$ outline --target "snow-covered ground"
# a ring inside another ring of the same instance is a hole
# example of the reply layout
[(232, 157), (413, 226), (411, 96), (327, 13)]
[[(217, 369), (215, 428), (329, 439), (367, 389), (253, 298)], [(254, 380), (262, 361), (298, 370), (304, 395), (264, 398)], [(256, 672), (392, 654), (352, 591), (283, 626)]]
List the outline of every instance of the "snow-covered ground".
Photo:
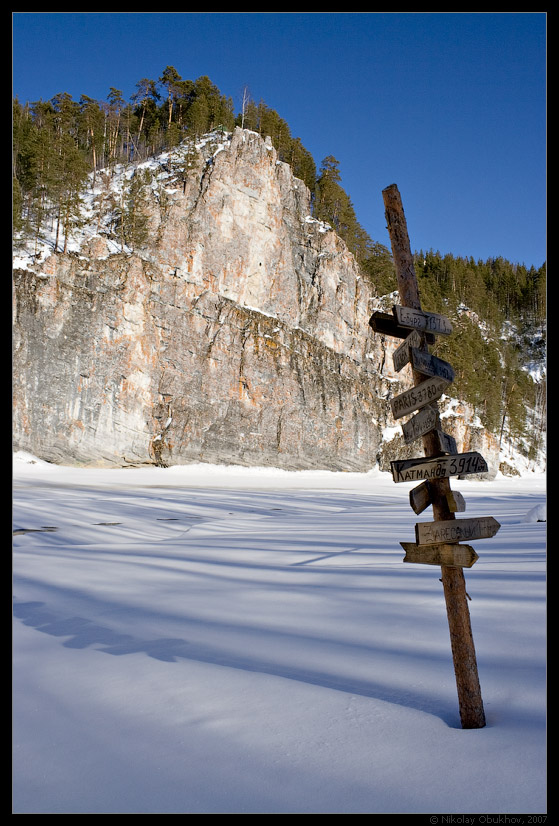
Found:
[(545, 536), (545, 479), (540, 473), (486, 482), (452, 481), (468, 503), (464, 517), (494, 516), (503, 526), (494, 538), (473, 543), (480, 559), (465, 572), (487, 727), (461, 730), (440, 568), (404, 563), (400, 541), (414, 541), (414, 522), (433, 518), (430, 509), (417, 518), (408, 504), (409, 484), (394, 484), (389, 474), (302, 472), (206, 466), (109, 470), (56, 467), (17, 453), (14, 463), (13, 813), (425, 813), (440, 814), (545, 813)]

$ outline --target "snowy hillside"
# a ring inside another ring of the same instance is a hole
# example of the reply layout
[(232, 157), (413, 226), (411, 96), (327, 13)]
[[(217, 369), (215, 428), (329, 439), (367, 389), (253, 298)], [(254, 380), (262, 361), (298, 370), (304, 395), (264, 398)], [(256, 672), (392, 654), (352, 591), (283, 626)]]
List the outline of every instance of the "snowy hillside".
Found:
[[(231, 134), (216, 132), (208, 134), (193, 146), (188, 140), (172, 151), (167, 151), (140, 163), (116, 164), (111, 169), (101, 170), (88, 175), (89, 184), (82, 197), (81, 221), (71, 233), (67, 252), (79, 254), (87, 240), (101, 234), (108, 242), (110, 253), (131, 252), (122, 243), (114, 229), (115, 214), (109, 204), (120, 204), (132, 178), (138, 173), (149, 173), (151, 190), (156, 199), (179, 191), (179, 170), (184, 169), (193, 150), (204, 157), (207, 164), (211, 164), (213, 157), (230, 143)], [(53, 218), (49, 231), (45, 231), (39, 244), (32, 241), (20, 244), (17, 235), (13, 267), (23, 269), (33, 269), (33, 265), (47, 258), (54, 251), (56, 236), (56, 222)]]
[(474, 543), (480, 559), (465, 574), (487, 724), (486, 728), (461, 730), (439, 567), (403, 563), (400, 542), (413, 539), (415, 517), (408, 503), (409, 484), (395, 485), (388, 474), (300, 472), (197, 465), (169, 468), (106, 470), (58, 468), (19, 453), (14, 462), (14, 596), (13, 810), (15, 814), (314, 813), (545, 813), (545, 521), (545, 490), (543, 476), (456, 482), (467, 503), (467, 516), (495, 516), (502, 528), (494, 538)]

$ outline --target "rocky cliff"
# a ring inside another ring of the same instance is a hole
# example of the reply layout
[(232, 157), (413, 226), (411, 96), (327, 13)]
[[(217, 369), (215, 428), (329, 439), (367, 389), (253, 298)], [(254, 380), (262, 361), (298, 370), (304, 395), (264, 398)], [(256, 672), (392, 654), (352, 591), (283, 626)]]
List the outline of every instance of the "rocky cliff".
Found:
[[(16, 446), (50, 461), (68, 464), (182, 464), (196, 461), (275, 466), (291, 469), (314, 468), (364, 471), (402, 455), (421, 454), (421, 448), (404, 448), (398, 438), (386, 442), (385, 429), (393, 424), (387, 400), (409, 382), (409, 375), (393, 373), (390, 351), (398, 343), (372, 333), (368, 317), (383, 304), (340, 238), (327, 226), (312, 219), (309, 191), (260, 135), (239, 129), (219, 145), (205, 146), (187, 177), (177, 175), (181, 151), (158, 158), (147, 201), (149, 238), (135, 249), (115, 246), (102, 205), (132, 170), (117, 171), (92, 193), (89, 222), (72, 252), (52, 254), (14, 269), (14, 433)], [(492, 437), (473, 425), (471, 410), (450, 418), (448, 430), (458, 437), (459, 449), (481, 449), (489, 463), (497, 463), (498, 450)]]

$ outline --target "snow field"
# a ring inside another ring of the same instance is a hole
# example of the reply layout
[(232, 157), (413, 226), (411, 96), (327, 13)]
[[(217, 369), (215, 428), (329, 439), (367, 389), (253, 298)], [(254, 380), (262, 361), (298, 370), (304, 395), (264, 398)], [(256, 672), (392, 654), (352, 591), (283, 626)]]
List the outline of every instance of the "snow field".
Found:
[(14, 460), (13, 805), (14, 813), (540, 813), (545, 811), (545, 521), (545, 478), (538, 474), (489, 482), (453, 481), (451, 485), (465, 496), (468, 517), (493, 515), (502, 525), (495, 538), (472, 543), (481, 559), (465, 573), (487, 726), (474, 732), (461, 730), (440, 571), (436, 566), (404, 564), (400, 541), (413, 540), (415, 521), (432, 519), (430, 508), (417, 518), (408, 503), (409, 484), (394, 484), (389, 474), (305, 473), (198, 465), (171, 468), (104, 470), (55, 467), (19, 453)]

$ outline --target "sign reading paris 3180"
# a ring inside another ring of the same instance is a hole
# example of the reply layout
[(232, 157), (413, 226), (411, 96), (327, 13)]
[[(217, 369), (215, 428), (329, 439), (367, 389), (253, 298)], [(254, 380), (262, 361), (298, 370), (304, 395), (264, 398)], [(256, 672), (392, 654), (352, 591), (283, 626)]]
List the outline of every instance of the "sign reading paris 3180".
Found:
[[(457, 453), (455, 438), (441, 430), (437, 402), (454, 379), (454, 371), (449, 363), (429, 353), (427, 343), (435, 341), (436, 335), (452, 335), (452, 323), (444, 316), (404, 306), (393, 306), (393, 320), (385, 314), (377, 313), (372, 316), (370, 324), (376, 332), (405, 339), (393, 354), (394, 369), (399, 372), (409, 363), (416, 377), (416, 384), (390, 400), (392, 415), (397, 419), (415, 413), (402, 427), (404, 441), (408, 444), (427, 434), (434, 433), (435, 455), (390, 462), (394, 482), (422, 482), (410, 491), (410, 504), (417, 514), (432, 503), (430, 484), (439, 479), (485, 473), (489, 470), (485, 459), (477, 452)], [(401, 543), (406, 551), (405, 562), (448, 565), (460, 567), (471, 566), (478, 557), (469, 546), (458, 546), (459, 541), (492, 537), (501, 527), (493, 518), (484, 518), (416, 524), (416, 543)], [(453, 510), (465, 510), (465, 502), (459, 492), (447, 494)]]

